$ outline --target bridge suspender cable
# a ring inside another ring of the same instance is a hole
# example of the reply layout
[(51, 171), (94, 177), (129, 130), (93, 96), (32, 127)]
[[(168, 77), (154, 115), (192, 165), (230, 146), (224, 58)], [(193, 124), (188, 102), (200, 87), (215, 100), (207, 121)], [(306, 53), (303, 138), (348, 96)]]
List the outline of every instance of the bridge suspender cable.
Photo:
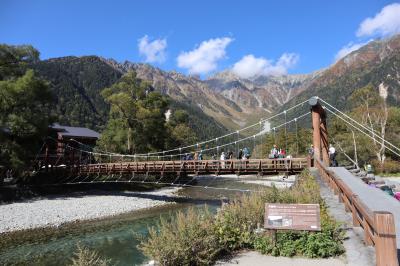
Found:
[[(90, 154), (101, 156), (109, 156), (110, 158), (110, 163), (112, 157), (117, 157), (121, 158), (123, 156), (129, 158), (134, 158), (139, 157), (143, 158), (146, 157), (161, 158), (170, 157), (171, 155), (171, 154), (167, 155), (159, 155), (147, 156), (132, 155), (113, 153), (112, 154), (108, 153), (101, 153), (83, 150), (67, 145), (69, 148), (73, 149)], [(225, 147), (242, 142), (243, 142), (252, 138), (256, 137), (258, 134), (257, 134), (242, 138), (232, 142), (201, 150), (203, 152), (215, 150), (217, 150), (217, 155), (219, 150), (219, 149)], [(274, 127), (274, 131), (275, 130), (288, 124), (292, 123), (309, 115), (309, 111), (291, 120)], [(186, 154), (188, 153), (180, 153), (176, 154), (172, 154), (172, 156), (174, 157), (187, 155)], [(267, 133), (267, 132), (260, 134), (260, 136), (261, 136)]]
[(320, 98), (317, 98), (320, 100), (325, 104), (348, 119), (362, 128), (368, 131), (373, 134), (374, 137), (376, 137), (390, 146), (394, 149), (395, 149), (399, 152), (400, 152), (400, 148), (398, 147), (397, 147), (385, 139), (380, 136), (378, 132), (370, 128), (363, 125), (348, 115), (338, 109), (327, 102)]
[[(214, 141), (214, 139), (211, 139), (183, 147), (173, 149), (164, 151), (154, 152), (149, 153), (135, 154), (138, 155), (144, 155), (148, 154), (149, 155), (160, 154), (164, 152), (166, 153), (176, 151), (180, 149), (183, 149), (192, 148), (196, 146), (205, 144)], [(273, 119), (281, 115), (302, 105), (308, 101), (306, 100), (292, 107), (291, 107), (284, 111), (272, 116), (268, 118), (263, 119), (259, 122), (263, 123)], [(217, 138), (217, 139), (221, 139), (230, 136), (241, 132), (252, 128), (258, 125), (258, 123), (256, 123), (251, 125), (233, 132), (224, 135)]]
[[(341, 116), (339, 115), (335, 112), (326, 107), (325, 108), (325, 109), (334, 115), (339, 118), (343, 121), (368, 137), (373, 140), (375, 138), (364, 131), (359, 127), (350, 122)], [(390, 147), (384, 144), (383, 146), (388, 150), (395, 154), (396, 155), (400, 157), (400, 153), (392, 149), (392, 147)], [(371, 133), (371, 131), (367, 130), (367, 131)], [(395, 145), (394, 147), (398, 149)], [(360, 123), (356, 123), (357, 125)], [(346, 118), (348, 118), (347, 115)], [(384, 139), (382, 138), (381, 138), (382, 140)], [(363, 128), (365, 129), (364, 126)], [(386, 143), (385, 141), (384, 143)]]
[[(224, 135), (210, 140), (208, 140), (191, 145), (163, 151), (148, 153), (129, 155), (122, 155), (133, 159), (146, 157), (147, 158), (151, 157), (164, 158), (166, 154), (175, 151), (179, 151), (179, 154), (168, 154), (168, 157), (171, 158), (177, 156), (181, 156), (187, 154), (181, 150), (183, 150), (194, 147), (198, 147), (204, 144), (215, 141), (218, 153), (219, 148), (227, 145), (218, 145), (218, 141), (222, 139), (232, 135), (236, 133), (239, 138), (239, 132), (249, 129), (259, 124), (260, 126), (260, 133), (255, 135), (261, 135), (262, 128), (262, 124), (283, 114), (285, 115), (285, 121), (286, 119), (286, 113), (289, 111), (302, 105), (308, 101), (304, 101), (286, 110), (271, 117), (265, 119), (261, 119), (260, 122), (241, 129)], [(389, 151), (396, 150), (395, 154), (400, 154), (400, 149), (388, 141), (383, 138), (375, 131), (363, 125), (341, 111), (324, 100), (318, 97), (315, 97), (322, 102), (354, 123), (365, 130), (373, 134), (373, 136), (382, 141), (390, 147), (387, 147)], [(84, 152), (102, 156), (109, 155), (110, 157), (110, 163), (111, 161), (111, 157), (116, 156), (121, 156), (121, 154), (101, 151), (99, 152), (88, 151), (84, 151)], [(287, 150), (287, 133), (286, 122), (285, 125), (285, 147)], [(273, 130), (274, 138), (274, 142), (276, 142), (276, 129), (279, 127), (274, 127)], [(238, 138), (235, 142), (229, 144), (237, 144), (242, 141)], [(87, 146), (75, 140), (72, 140), (82, 145)], [(164, 154), (161, 156), (150, 156), (153, 155), (157, 155), (159, 154)], [(73, 149), (77, 148), (71, 147)], [(296, 123), (297, 128), (297, 120)], [(92, 148), (88, 146), (90, 149)]]
[(337, 144), (337, 146), (340, 150), (345, 156), (349, 161), (353, 163), (355, 167), (357, 167), (358, 170), (360, 168), (357, 162), (351, 158), (341, 146), (334, 138), (331, 138), (331, 139), (336, 146)]
[[(146, 156), (163, 154), (164, 155), (167, 153), (178, 151), (181, 153), (181, 151), (187, 149), (200, 146), (214, 141), (218, 142), (218, 140), (237, 134), (239, 135), (240, 132), (250, 129), (258, 125), (259, 123), (262, 127), (262, 124), (271, 120), (283, 114), (286, 116), (287, 112), (288, 112), (303, 105), (307, 102), (307, 100), (302, 102), (301, 102), (291, 107), (284, 111), (274, 115), (268, 118), (261, 119), (260, 122), (251, 125), (246, 127), (215, 138), (207, 140), (190, 145), (162, 151), (145, 153), (130, 155), (128, 156), (134, 156), (141, 157)], [(96, 154), (111, 154), (117, 156), (121, 154), (116, 153), (112, 153), (104, 151), (101, 151)], [(71, 140), (83, 145), (88, 146), (75, 140)], [(234, 145), (234, 142), (230, 143)]]

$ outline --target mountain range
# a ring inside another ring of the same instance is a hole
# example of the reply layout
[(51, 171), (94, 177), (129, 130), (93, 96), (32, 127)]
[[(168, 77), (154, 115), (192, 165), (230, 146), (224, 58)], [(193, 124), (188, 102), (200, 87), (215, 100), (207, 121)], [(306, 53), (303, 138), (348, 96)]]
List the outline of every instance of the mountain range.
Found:
[(246, 79), (241, 78), (228, 70), (217, 73), (205, 79), (180, 73), (175, 71), (164, 71), (151, 65), (126, 61), (121, 63), (114, 60), (96, 56), (68, 57), (53, 58), (36, 63), (33, 67), (38, 74), (49, 81), (57, 98), (56, 111), (57, 118), (60, 123), (76, 126), (85, 126), (101, 130), (106, 122), (109, 109), (99, 92), (115, 82), (125, 73), (132, 70), (137, 73), (138, 78), (149, 81), (156, 90), (171, 97), (171, 107), (188, 110), (191, 120), (191, 124), (201, 138), (217, 136), (228, 130), (233, 130), (255, 122), (276, 112), (315, 95), (319, 96), (340, 108), (350, 108), (347, 100), (353, 91), (370, 83), (376, 87), (383, 82), (389, 89), (388, 102), (394, 105), (400, 105), (400, 34), (388, 39), (372, 41), (341, 59), (329, 67), (309, 74), (274, 76), (257, 76)]

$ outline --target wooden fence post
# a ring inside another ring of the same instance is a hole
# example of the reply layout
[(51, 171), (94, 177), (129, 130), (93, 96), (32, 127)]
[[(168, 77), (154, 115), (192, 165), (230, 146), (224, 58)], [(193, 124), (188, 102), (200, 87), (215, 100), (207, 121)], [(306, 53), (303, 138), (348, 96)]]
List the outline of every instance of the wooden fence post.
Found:
[(396, 234), (395, 229), (394, 218), (392, 213), (383, 211), (374, 212), (374, 222), (376, 230), (375, 244), (376, 256), (376, 265), (379, 266), (398, 266), (397, 250), (396, 241)]
[(353, 226), (358, 227), (360, 226), (360, 223), (358, 219), (358, 215), (357, 210), (355, 206), (355, 202), (358, 200), (358, 196), (355, 194), (354, 193), (351, 197), (351, 208), (352, 214)]

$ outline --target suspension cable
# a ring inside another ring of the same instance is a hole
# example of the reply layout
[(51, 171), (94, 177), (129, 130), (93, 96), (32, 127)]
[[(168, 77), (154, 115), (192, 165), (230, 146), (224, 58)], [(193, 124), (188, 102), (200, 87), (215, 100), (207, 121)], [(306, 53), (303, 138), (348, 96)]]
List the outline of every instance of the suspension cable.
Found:
[(358, 169), (360, 168), (358, 164), (358, 163), (355, 162), (345, 151), (341, 146), (339, 142), (338, 142), (333, 138), (331, 138), (334, 144), (338, 145), (337, 146), (349, 161), (351, 161)]
[[(88, 151), (78, 149), (67, 144), (71, 149), (79, 150), (80, 151), (93, 154), (93, 155), (97, 155), (102, 156), (102, 155), (111, 157), (110, 158), (110, 164), (111, 162), (111, 158), (114, 157), (121, 157), (122, 156), (130, 158), (135, 157), (151, 157), (155, 158), (156, 156), (159, 160), (159, 158), (169, 157), (172, 155), (160, 155), (146, 156), (148, 155), (142, 156), (137, 155), (116, 154), (107, 154)], [(213, 147), (201, 150), (201, 152), (204, 152), (213, 150), (217, 149), (218, 152), (219, 148), (220, 148), (224, 147), (251, 139), (252, 138), (257, 134), (249, 136), (239, 139), (239, 140), (224, 144), (220, 145), (216, 147)], [(275, 130), (288, 124), (298, 120), (303, 118), (308, 115), (310, 114), (307, 112), (291, 120), (274, 127)], [(172, 154), (174, 157), (186, 155), (188, 153), (180, 153), (178, 154)]]
[(359, 126), (373, 134), (373, 135), (386, 143), (394, 149), (395, 149), (400, 152), (400, 148), (396, 146), (390, 142), (386, 140), (379, 135), (379, 133), (372, 129), (363, 125), (348, 115), (338, 109), (322, 99), (318, 97), (317, 98), (319, 99), (325, 104), (330, 107), (337, 112), (344, 116), (348, 119), (355, 123)]
[[(309, 100), (305, 100), (305, 101), (299, 103), (279, 113), (267, 118), (261, 119), (260, 122), (250, 125), (246, 127), (226, 134), (218, 137), (200, 142), (190, 145), (176, 148), (168, 150), (154, 152), (135, 154), (136, 156), (140, 157), (154, 155), (163, 154), (172, 152), (184, 149), (190, 149), (188, 148), (198, 147), (199, 145), (203, 145), (214, 141), (215, 140), (219, 140), (241, 132), (247, 130), (256, 126), (260, 123), (266, 122), (271, 120), (296, 108), (303, 105)], [(112, 153), (104, 151), (101, 151), (97, 153), (107, 154), (118, 155), (118, 153)], [(81, 142), (71, 139), (71, 140), (79, 143)], [(86, 145), (82, 143), (83, 145), (87, 146), (89, 145)]]
[[(338, 115), (338, 114), (326, 107), (324, 108), (334, 115), (339, 118), (346, 123), (350, 125), (354, 128), (356, 129), (371, 139), (374, 140), (374, 138), (364, 131), (358, 127), (351, 123), (347, 120), (343, 118), (344, 117)], [(390, 151), (396, 155), (400, 157), (400, 153), (399, 153), (395, 151), (391, 148), (387, 146), (384, 144), (383, 146)]]

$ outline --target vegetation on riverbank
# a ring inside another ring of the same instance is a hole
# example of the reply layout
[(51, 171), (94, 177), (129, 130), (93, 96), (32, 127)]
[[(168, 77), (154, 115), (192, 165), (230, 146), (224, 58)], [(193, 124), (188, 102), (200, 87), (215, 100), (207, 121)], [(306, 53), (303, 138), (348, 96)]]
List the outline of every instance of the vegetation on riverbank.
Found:
[(110, 264), (110, 260), (105, 259), (100, 256), (97, 252), (84, 247), (82, 247), (78, 245), (78, 247), (74, 257), (71, 260), (71, 266), (105, 266)]
[[(267, 189), (259, 193), (254, 193), (250, 195), (244, 195), (231, 203), (223, 206), (216, 216), (211, 215), (207, 210), (196, 212), (193, 208), (186, 213), (179, 213), (173, 221), (162, 220), (157, 228), (151, 228), (149, 239), (141, 244), (141, 248), (146, 255), (158, 261), (163, 265), (210, 265), (222, 256), (232, 253), (240, 249), (254, 249), (266, 254), (271, 254), (275, 256), (285, 256), (328, 257), (342, 254), (344, 250), (342, 245), (343, 233), (338, 225), (327, 213), (326, 207), (319, 193), (319, 188), (313, 177), (308, 171), (304, 171), (299, 178), (297, 183), (290, 189), (278, 190), (277, 188)], [(276, 203), (319, 203), (321, 207), (321, 223), (322, 231), (313, 233), (308, 232), (282, 231), (277, 233), (276, 245), (272, 244), (272, 239), (268, 236), (255, 233), (258, 224), (263, 224), (264, 206), (265, 202)]]

